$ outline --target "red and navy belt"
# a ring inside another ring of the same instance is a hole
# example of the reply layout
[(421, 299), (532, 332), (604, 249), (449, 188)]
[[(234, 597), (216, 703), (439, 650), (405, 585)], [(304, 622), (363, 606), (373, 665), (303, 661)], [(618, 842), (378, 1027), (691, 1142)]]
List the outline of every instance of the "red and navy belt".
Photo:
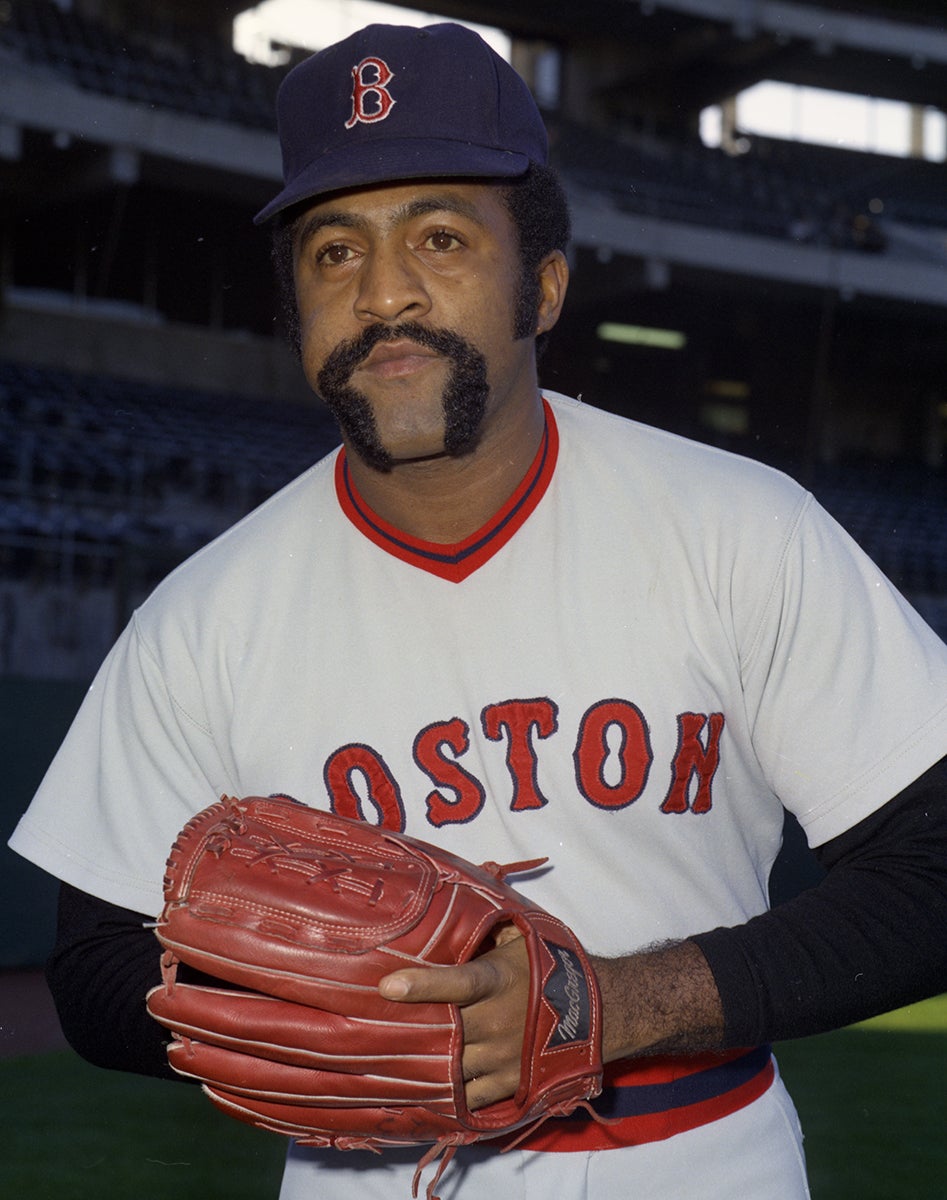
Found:
[(591, 1104), (599, 1120), (580, 1108), (568, 1117), (550, 1119), (516, 1145), (518, 1149), (556, 1152), (602, 1150), (663, 1140), (725, 1117), (747, 1106), (764, 1093), (773, 1082), (775, 1071), (770, 1045), (689, 1056), (664, 1056), (621, 1061), (606, 1065), (603, 1091)]

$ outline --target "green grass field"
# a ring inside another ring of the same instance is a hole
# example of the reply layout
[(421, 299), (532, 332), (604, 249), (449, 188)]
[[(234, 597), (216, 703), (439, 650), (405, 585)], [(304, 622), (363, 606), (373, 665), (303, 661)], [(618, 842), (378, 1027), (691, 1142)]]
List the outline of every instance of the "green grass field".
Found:
[(813, 1200), (947, 1200), (947, 999), (947, 995), (841, 1031), (777, 1047), (781, 1070), (799, 1110), (806, 1136), (806, 1148)]
[[(216, 1113), (195, 1088), (97, 1070), (67, 1052), (0, 1061), (0, 1122), (4, 1131), (4, 1152), (0, 1159), (0, 1196), (43, 1200), (276, 1200), (284, 1145), (281, 1138), (242, 1126)], [(781, 1046), (778, 1057), (806, 1129), (813, 1200), (947, 1200), (947, 996), (847, 1030)], [(775, 1197), (734, 1197), (738, 1200), (779, 1200)], [(698, 1188), (681, 1200), (701, 1200)]]

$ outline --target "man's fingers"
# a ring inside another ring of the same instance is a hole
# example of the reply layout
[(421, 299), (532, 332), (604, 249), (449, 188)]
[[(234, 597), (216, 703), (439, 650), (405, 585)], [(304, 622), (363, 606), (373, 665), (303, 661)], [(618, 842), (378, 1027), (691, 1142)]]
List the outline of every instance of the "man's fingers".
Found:
[[(378, 989), (385, 998), (398, 1001), (451, 1003), (466, 1006), (489, 998), (516, 984), (517, 966), (528, 969), (522, 934), (513, 924), (504, 924), (495, 930), (493, 936), (495, 948), (507, 948), (506, 953), (489, 953), (473, 959), (465, 964), (402, 969), (383, 978)], [(516, 952), (509, 948), (514, 941), (523, 943)], [(522, 961), (514, 965), (516, 957)]]
[(383, 978), (379, 984), (380, 993), (388, 999), (410, 1002), (450, 1003), (460, 1007), (464, 1031), (463, 1070), (467, 1105), (472, 1111), (513, 1095), (519, 1082), (529, 981), (529, 963), (525, 940), (517, 934), (500, 930), (494, 940), (494, 949), (463, 965), (402, 969)]
[(450, 1003), (463, 1006), (478, 1002), (490, 993), (491, 987), (496, 985), (496, 974), (484, 960), (478, 959), (466, 964), (458, 965), (403, 969), (384, 977), (379, 984), (379, 990), (385, 998), (396, 1001)]

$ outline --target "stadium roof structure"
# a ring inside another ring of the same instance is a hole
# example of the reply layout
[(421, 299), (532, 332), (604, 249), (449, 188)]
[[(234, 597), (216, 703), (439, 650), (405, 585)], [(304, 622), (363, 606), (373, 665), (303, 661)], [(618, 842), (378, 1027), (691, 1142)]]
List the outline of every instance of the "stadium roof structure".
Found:
[(594, 4), (576, 5), (569, 0), (522, 0), (514, 6), (485, 0), (438, 0), (437, 10), (450, 17), (500, 26), (517, 37), (550, 39), (574, 48), (580, 45), (619, 47), (628, 67), (620, 85), (625, 95), (646, 94), (652, 103), (662, 97), (666, 107), (688, 110), (705, 106), (764, 79), (814, 85), (830, 76), (833, 88), (922, 104), (942, 105), (947, 94), (947, 22), (943, 0), (892, 0), (888, 3), (807, 4), (777, 0), (595, 0)]
[[(496, 26), (518, 38), (546, 40), (576, 49), (579, 45), (619, 47), (627, 65), (624, 86), (684, 110), (714, 102), (764, 78), (816, 85), (830, 74), (833, 88), (940, 107), (947, 95), (947, 16), (943, 0), (835, 0), (813, 4), (798, 0), (597, 0), (578, 6), (571, 0), (519, 0), (515, 5), (496, 0), (403, 0), (403, 6), (455, 19)], [(126, 18), (138, 12), (146, 25), (157, 9), (183, 27), (223, 30), (242, 11), (254, 6), (243, 0), (210, 0), (197, 6), (189, 0), (124, 0), (121, 8)]]

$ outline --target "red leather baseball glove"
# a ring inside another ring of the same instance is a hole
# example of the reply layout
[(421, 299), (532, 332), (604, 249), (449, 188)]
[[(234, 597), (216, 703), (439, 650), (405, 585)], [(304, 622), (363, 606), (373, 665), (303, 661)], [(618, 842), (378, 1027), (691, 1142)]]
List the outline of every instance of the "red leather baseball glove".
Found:
[[(303, 1144), (379, 1150), (389, 1145), (434, 1144), (419, 1165), (414, 1194), (423, 1164), (447, 1151), (427, 1193), (429, 1197), (455, 1146), (532, 1128), (550, 1116), (567, 1114), (601, 1091), (600, 995), (584, 949), (568, 928), (503, 882), (505, 874), (534, 868), (543, 862), (477, 866), (415, 839), (309, 808), (285, 797), (225, 799), (193, 817), (177, 839), (168, 860), (164, 909), (155, 930), (162, 945), (163, 984), (148, 995), (148, 1010), (175, 1035), (167, 1051), (172, 1068), (201, 1082), (214, 1105), (240, 1120), (296, 1138)], [(510, 922), (524, 935), (529, 955), (531, 982), (518, 1092), (511, 1098), (471, 1112), (466, 1106), (461, 1064), (463, 1032), (460, 1010), (451, 1004), (389, 1002), (377, 990), (382, 977), (401, 967), (465, 963), (492, 944), (492, 932)], [(179, 962), (216, 977), (221, 986), (202, 986), (177, 980)]]

